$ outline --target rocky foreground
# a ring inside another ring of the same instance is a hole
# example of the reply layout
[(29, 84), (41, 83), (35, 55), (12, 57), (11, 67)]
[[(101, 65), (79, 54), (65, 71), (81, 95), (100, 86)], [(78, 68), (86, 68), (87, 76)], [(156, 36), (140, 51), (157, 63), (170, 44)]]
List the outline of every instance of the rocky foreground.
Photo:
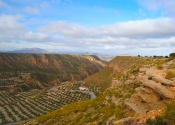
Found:
[[(139, 85), (140, 86), (135, 89), (135, 93), (129, 98), (125, 99), (124, 103), (127, 107), (128, 108), (134, 111), (136, 115), (134, 117), (130, 117), (119, 120), (114, 122), (116, 124), (122, 123), (126, 122), (134, 124), (146, 124), (146, 120), (149, 118), (153, 119), (157, 116), (162, 114), (162, 112), (167, 104), (171, 102), (175, 99), (175, 81), (174, 77), (170, 78), (166, 78), (168, 72), (174, 72), (173, 65), (175, 64), (175, 60), (173, 60), (163, 64), (161, 69), (159, 69), (155, 66), (147, 65), (139, 67), (138, 71), (138, 75), (132, 76), (127, 80), (123, 83), (130, 86), (135, 83), (138, 83)], [(115, 81), (114, 85), (117, 82)], [(118, 84), (122, 85), (121, 83)]]

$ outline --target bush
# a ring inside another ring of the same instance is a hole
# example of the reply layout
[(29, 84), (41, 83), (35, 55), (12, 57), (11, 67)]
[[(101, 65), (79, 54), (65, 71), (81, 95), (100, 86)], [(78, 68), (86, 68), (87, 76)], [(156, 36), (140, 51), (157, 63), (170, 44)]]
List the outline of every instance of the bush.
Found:
[(163, 66), (161, 65), (157, 65), (157, 69), (162, 70), (163, 68)]
[(170, 59), (175, 59), (175, 53), (172, 53), (169, 55)]
[(156, 58), (158, 56), (155, 55), (152, 57)]
[(170, 79), (174, 77), (175, 77), (175, 73), (172, 71), (168, 71), (166, 75), (166, 79)]
[(146, 121), (148, 125), (174, 125), (175, 121), (175, 102), (173, 102), (169, 104), (166, 106), (166, 109), (164, 113), (162, 114), (164, 115), (156, 116), (156, 118), (154, 119), (150, 119), (150, 118)]
[(147, 119), (146, 123), (148, 124), (146, 125), (169, 125), (167, 120), (165, 119), (161, 116), (156, 116), (155, 119), (149, 119), (151, 118)]

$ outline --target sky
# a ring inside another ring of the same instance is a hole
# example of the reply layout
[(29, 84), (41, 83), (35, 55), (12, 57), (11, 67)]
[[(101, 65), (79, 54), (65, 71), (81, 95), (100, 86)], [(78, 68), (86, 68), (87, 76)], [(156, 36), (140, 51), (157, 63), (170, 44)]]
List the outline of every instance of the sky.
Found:
[(50, 52), (54, 52), (58, 53), (63, 52), (93, 53), (116, 54), (143, 55), (169, 55), (169, 53), (175, 52), (175, 0), (0, 0), (0, 51), (8, 51), (26, 48), (39, 48), (44, 49)]

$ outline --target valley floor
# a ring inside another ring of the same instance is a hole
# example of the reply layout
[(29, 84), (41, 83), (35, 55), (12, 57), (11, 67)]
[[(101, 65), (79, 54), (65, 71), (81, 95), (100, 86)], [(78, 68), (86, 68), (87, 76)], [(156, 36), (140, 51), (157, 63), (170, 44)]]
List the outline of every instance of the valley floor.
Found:
[(18, 94), (11, 94), (5, 91), (0, 91), (0, 124), (4, 124), (18, 122), (25, 120), (31, 119), (48, 113), (62, 106), (70, 103), (88, 99), (93, 98), (96, 96), (92, 93), (94, 92), (79, 91), (79, 87), (82, 86), (77, 82), (73, 83), (69, 82), (65, 82), (58, 86), (51, 89), (39, 89), (41, 90), (36, 89), (25, 92), (22, 92)]

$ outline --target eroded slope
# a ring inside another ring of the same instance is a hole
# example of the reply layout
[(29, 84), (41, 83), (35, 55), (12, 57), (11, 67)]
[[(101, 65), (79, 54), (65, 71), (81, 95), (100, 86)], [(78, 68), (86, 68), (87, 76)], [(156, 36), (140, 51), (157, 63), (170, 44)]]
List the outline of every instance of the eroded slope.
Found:
[(104, 61), (100, 60), (99, 58), (95, 56), (85, 55), (75, 55), (53, 54), (30, 54), (10, 53), (0, 53), (0, 89), (2, 90), (15, 91), (24, 91), (35, 88), (43, 88), (48, 86), (49, 85), (53, 85), (58, 84), (65, 81), (71, 81), (84, 79), (84, 78), (97, 72), (103, 68), (106, 65)]

